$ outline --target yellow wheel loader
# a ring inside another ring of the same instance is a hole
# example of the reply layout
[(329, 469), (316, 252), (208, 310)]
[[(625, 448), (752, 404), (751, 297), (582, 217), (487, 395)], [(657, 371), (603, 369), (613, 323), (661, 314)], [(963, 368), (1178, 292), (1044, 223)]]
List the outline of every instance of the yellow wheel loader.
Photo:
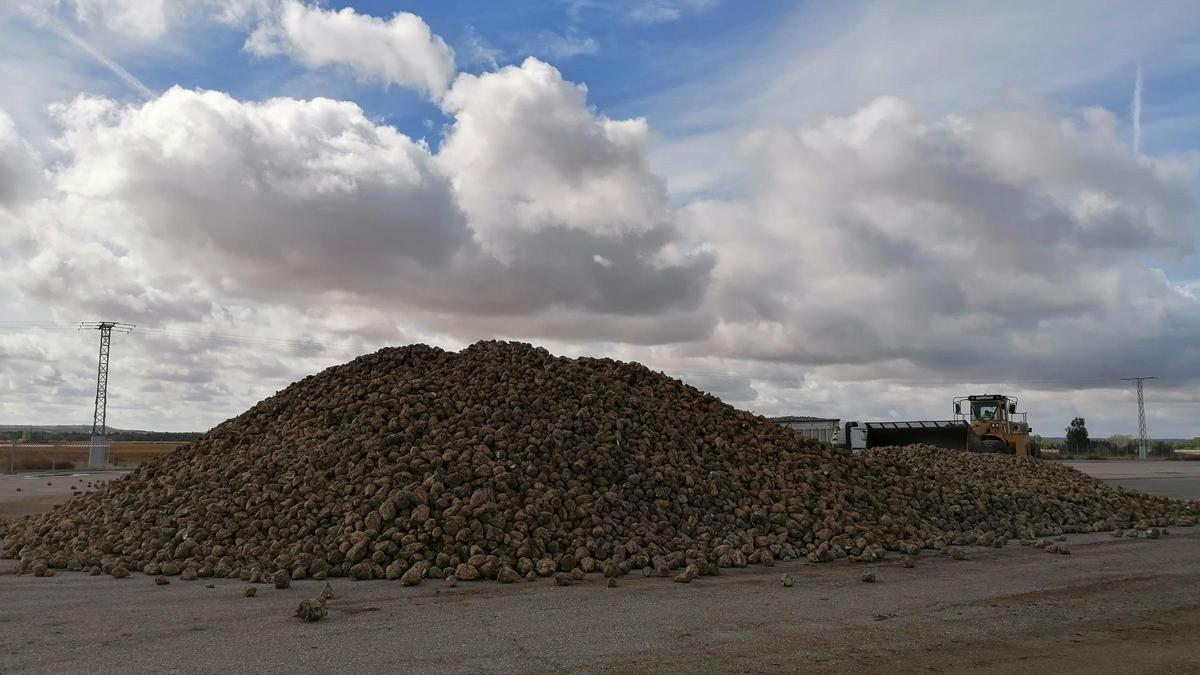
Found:
[(1017, 398), (999, 394), (984, 394), (953, 398), (954, 420), (867, 422), (849, 422), (845, 424), (845, 437), (841, 440), (851, 451), (874, 447), (926, 444), (956, 450), (1010, 454), (1032, 457), (1040, 457), (1040, 449), (1030, 437), (1030, 428), (1026, 420), (1026, 413), (1016, 411)]
[(954, 398), (955, 419), (967, 421), (975, 437), (979, 439), (981, 452), (1014, 454), (1019, 456), (1040, 457), (1040, 449), (1035, 440), (1030, 438), (1031, 429), (1027, 421), (1027, 412), (1017, 412), (1018, 397), (999, 394), (985, 394)]

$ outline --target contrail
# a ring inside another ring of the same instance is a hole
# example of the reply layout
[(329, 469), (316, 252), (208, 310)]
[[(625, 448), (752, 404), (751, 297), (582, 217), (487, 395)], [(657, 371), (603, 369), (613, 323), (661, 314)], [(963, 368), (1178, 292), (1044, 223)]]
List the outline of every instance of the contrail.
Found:
[(1136, 74), (1135, 85), (1131, 106), (1132, 114), (1133, 136), (1133, 150), (1135, 154), (1140, 154), (1140, 148), (1142, 132), (1141, 127), (1142, 97), (1142, 86), (1143, 82), (1142, 69), (1139, 63)]
[(62, 37), (82, 50), (148, 99), (154, 98), (157, 94), (135, 76), (115, 61), (72, 31), (60, 20), (48, 12), (37, 12), (29, 10), (34, 19), (42, 21)]

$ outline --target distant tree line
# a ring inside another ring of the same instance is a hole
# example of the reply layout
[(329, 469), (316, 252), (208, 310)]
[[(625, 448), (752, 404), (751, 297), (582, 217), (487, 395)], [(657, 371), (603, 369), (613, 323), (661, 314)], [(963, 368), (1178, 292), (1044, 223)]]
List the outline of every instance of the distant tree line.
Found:
[[(1119, 434), (1100, 439), (1089, 437), (1084, 418), (1076, 417), (1066, 429), (1065, 440), (1057, 441), (1036, 437), (1041, 448), (1058, 450), (1064, 456), (1138, 457), (1139, 440), (1132, 436)], [(1174, 456), (1177, 450), (1200, 449), (1200, 436), (1189, 440), (1158, 440), (1148, 439), (1148, 453), (1149, 457), (1168, 458)]]
[[(0, 440), (34, 443), (86, 442), (90, 440), (90, 433), (73, 431), (46, 431), (27, 428), (23, 430), (0, 434)], [(116, 431), (106, 435), (109, 441), (156, 441), (185, 442), (193, 440), (200, 436), (201, 432), (156, 432), (134, 431)]]

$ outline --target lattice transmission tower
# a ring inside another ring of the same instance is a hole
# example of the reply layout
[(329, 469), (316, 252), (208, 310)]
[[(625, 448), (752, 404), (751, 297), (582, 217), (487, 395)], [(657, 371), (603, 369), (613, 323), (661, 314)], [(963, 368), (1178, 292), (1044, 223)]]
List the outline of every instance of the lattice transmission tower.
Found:
[(108, 446), (106, 438), (106, 419), (107, 385), (110, 356), (111, 336), (113, 331), (128, 333), (134, 329), (135, 325), (116, 322), (84, 322), (79, 325), (78, 330), (96, 330), (100, 332), (97, 384), (93, 422), (90, 440), (88, 469), (93, 470), (101, 470), (106, 468), (108, 460)]
[(1124, 381), (1132, 381), (1136, 383), (1139, 431), (1139, 459), (1145, 460), (1148, 456), (1148, 442), (1144, 406), (1143, 385), (1144, 381), (1159, 379), (1156, 377), (1137, 377), (1135, 378), (1120, 378)]

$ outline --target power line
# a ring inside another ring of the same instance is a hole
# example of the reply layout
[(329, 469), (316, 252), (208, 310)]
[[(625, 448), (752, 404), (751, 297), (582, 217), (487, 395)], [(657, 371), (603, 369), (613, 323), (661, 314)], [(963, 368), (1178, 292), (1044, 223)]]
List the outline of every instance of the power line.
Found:
[[(176, 328), (164, 328), (141, 326), (137, 329), (139, 334), (148, 334), (182, 339), (203, 340), (213, 342), (238, 345), (263, 346), (275, 348), (282, 347), (304, 350), (333, 352), (358, 356), (362, 352), (351, 347), (306, 339), (299, 340), (295, 339), (275, 338), (214, 332), (207, 332)], [(74, 329), (79, 325), (76, 323), (28, 321), (29, 322), (0, 322), (0, 331), (21, 330), (41, 330)]]
[[(922, 380), (918, 379), (881, 377), (881, 378), (847, 379), (838, 381), (845, 382), (882, 383), (921, 386), (959, 386), (965, 384), (1010, 385), (1033, 385), (1037, 384), (1060, 385), (1113, 383), (1113, 378), (1046, 379), (1006, 379), (987, 381), (982, 378), (966, 377), (956, 380)], [(813, 381), (803, 377), (786, 377), (743, 375), (716, 373), (706, 373), (660, 369), (676, 376), (776, 382), (787, 382), (801, 384)]]
[(957, 380), (917, 380), (902, 378), (876, 378), (871, 381), (897, 384), (932, 385), (952, 386), (967, 383), (982, 383), (998, 385), (1003, 384), (1085, 384), (1110, 383), (1114, 380), (1110, 378), (1049, 379), (1000, 379), (987, 382), (982, 378), (970, 376)]
[(145, 328), (139, 332), (183, 339), (197, 339), (224, 343), (278, 347), (289, 347), (303, 350), (324, 351), (352, 351), (352, 348), (308, 339), (301, 340), (242, 335), (223, 333), (194, 331), (185, 329), (167, 328)]
[(69, 329), (75, 328), (78, 324), (75, 322), (22, 322), (0, 321), (0, 330), (42, 329), (54, 329), (56, 328)]
[(803, 377), (797, 378), (780, 377), (768, 376), (746, 376), (729, 374), (707, 373), (662, 370), (661, 372), (672, 373), (676, 376), (740, 380), (769, 381), (799, 383), (803, 383), (807, 380)]
[[(231, 333), (202, 331), (180, 328), (138, 326), (138, 334), (159, 336), (184, 340), (201, 340), (226, 344), (277, 348), (282, 347), (316, 352), (320, 351), (357, 356), (364, 352), (351, 346), (318, 341), (309, 338), (301, 339), (275, 338)], [(880, 383), (907, 386), (961, 386), (965, 384), (983, 384), (987, 386), (1016, 385), (1081, 385), (1113, 383), (1113, 378), (1098, 377), (1061, 379), (1032, 378), (1000, 379), (988, 381), (981, 377), (966, 376), (956, 380), (941, 380), (898, 377), (886, 377), (839, 380), (845, 383)], [(658, 368), (659, 371), (677, 377), (802, 384), (815, 382), (804, 376), (795, 377), (677, 370)], [(0, 322), (0, 330), (45, 329), (74, 328), (76, 323), (30, 321), (24, 322)]]

